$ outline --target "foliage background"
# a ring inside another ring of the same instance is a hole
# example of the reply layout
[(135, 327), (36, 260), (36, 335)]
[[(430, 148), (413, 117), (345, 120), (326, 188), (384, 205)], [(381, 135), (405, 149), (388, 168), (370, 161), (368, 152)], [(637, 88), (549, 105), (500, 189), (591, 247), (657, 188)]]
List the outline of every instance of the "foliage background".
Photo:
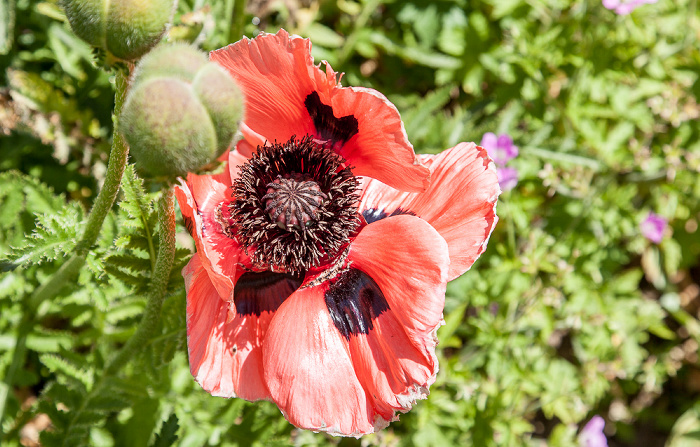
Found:
[[(595, 413), (605, 417), (610, 446), (700, 446), (700, 370), (698, 360), (700, 292), (700, 104), (700, 21), (695, 0), (663, 1), (639, 8), (629, 16), (617, 16), (596, 1), (446, 0), (249, 1), (244, 14), (236, 13), (238, 1), (181, 0), (168, 40), (185, 39), (209, 51), (263, 30), (274, 32), (280, 27), (312, 39), (315, 58), (345, 72), (344, 84), (376, 87), (398, 106), (416, 151), (434, 153), (464, 141), (477, 141), (488, 131), (510, 134), (520, 148), (518, 187), (502, 195), (497, 211), (501, 219), (486, 251), (470, 272), (449, 284), (444, 325), (439, 332), (440, 373), (429, 398), (383, 432), (354, 441), (294, 430), (271, 402), (250, 403), (211, 397), (194, 383), (187, 368), (183, 283), (179, 273), (193, 245), (180, 223), (177, 257), (158, 335), (117, 375), (104, 374), (105, 358), (133, 334), (143, 308), (158, 239), (154, 208), (158, 189), (127, 169), (120, 198), (77, 281), (34, 311), (27, 306), (32, 292), (59, 268), (74, 245), (104, 175), (112, 131), (113, 75), (94, 67), (90, 48), (72, 34), (56, 1), (6, 0), (0, 7), (0, 256), (4, 259), (0, 276), (0, 396), (8, 394), (2, 420), (3, 445), (37, 445), (38, 431), (43, 445), (185, 445), (576, 446), (578, 429)], [(657, 246), (642, 237), (638, 225), (653, 210), (671, 222), (664, 241)], [(26, 335), (26, 352), (14, 349), (21, 334)]]

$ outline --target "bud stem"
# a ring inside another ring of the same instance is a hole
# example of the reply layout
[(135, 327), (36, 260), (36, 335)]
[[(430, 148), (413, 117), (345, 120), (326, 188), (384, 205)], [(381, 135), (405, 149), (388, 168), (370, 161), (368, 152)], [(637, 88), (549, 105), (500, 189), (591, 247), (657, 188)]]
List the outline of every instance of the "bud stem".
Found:
[[(119, 190), (122, 176), (126, 165), (128, 153), (128, 147), (120, 133), (115, 130), (104, 184), (98, 195), (88, 218), (82, 238), (77, 244), (74, 253), (48, 281), (38, 287), (27, 301), (22, 320), (17, 330), (13, 355), (11, 364), (0, 388), (0, 422), (3, 417), (9, 391), (13, 384), (20, 365), (24, 365), (26, 354), (26, 343), (27, 335), (31, 332), (37, 316), (36, 312), (40, 304), (55, 297), (67, 282), (73, 279), (82, 267), (90, 249), (95, 243), (99, 235), (105, 218), (115, 201)], [(128, 86), (128, 73), (116, 71), (116, 83), (115, 104), (113, 120), (120, 114)], [(2, 424), (0, 424), (0, 439), (2, 436)]]
[(127, 342), (110, 360), (105, 369), (105, 375), (112, 375), (119, 371), (128, 361), (136, 355), (139, 350), (145, 347), (157, 328), (160, 319), (161, 309), (166, 293), (175, 254), (175, 226), (174, 193), (172, 187), (167, 187), (162, 193), (159, 203), (159, 249), (152, 276), (148, 301), (140, 323), (136, 331)]

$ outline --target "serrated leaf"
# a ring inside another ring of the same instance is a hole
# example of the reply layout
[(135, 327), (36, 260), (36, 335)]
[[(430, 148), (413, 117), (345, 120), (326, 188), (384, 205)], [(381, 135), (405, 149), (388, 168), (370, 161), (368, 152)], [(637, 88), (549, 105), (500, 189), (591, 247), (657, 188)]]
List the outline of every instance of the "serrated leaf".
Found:
[(71, 333), (63, 331), (54, 331), (42, 328), (37, 328), (34, 333), (30, 334), (27, 338), (26, 346), (30, 349), (37, 352), (58, 352), (62, 349), (70, 349), (73, 343), (74, 336)]
[[(68, 408), (73, 408), (77, 407), (84, 397), (84, 393), (80, 390), (72, 388), (60, 383), (53, 381), (46, 388), (42, 394), (40, 404), (40, 410), (43, 404), (50, 405), (55, 409), (57, 403), (62, 403)], [(61, 412), (60, 416), (50, 414), (51, 418), (57, 417), (67, 423), (69, 417), (66, 412)]]
[(105, 261), (106, 263), (113, 267), (119, 268), (120, 270), (127, 269), (133, 272), (143, 272), (150, 273), (151, 269), (151, 263), (150, 259), (145, 259), (134, 255), (124, 254), (117, 254), (115, 255), (110, 255)]
[(124, 198), (119, 204), (120, 208), (126, 212), (131, 219), (122, 223), (138, 228), (148, 223), (151, 213), (153, 213), (153, 206), (152, 201), (148, 198), (143, 186), (143, 181), (136, 173), (134, 167), (130, 163), (126, 168), (122, 178), (121, 187)]
[(167, 421), (164, 421), (158, 434), (157, 433), (152, 447), (168, 447), (173, 445), (178, 439), (177, 432), (179, 429), (179, 425), (177, 416), (173, 413), (168, 419)]
[(82, 227), (83, 213), (79, 205), (74, 204), (54, 213), (39, 215), (37, 219), (37, 224), (33, 233), (27, 238), (24, 246), (15, 248), (10, 252), (9, 259), (15, 264), (25, 267), (32, 264), (40, 264), (45, 261), (52, 261), (65, 256), (71, 252), (75, 246)]
[(148, 394), (146, 387), (142, 380), (135, 378), (128, 378), (130, 379), (122, 378), (112, 377), (105, 380), (102, 386), (103, 392), (110, 393), (118, 393), (119, 395), (130, 396), (141, 398)]
[(108, 323), (115, 325), (121, 321), (138, 316), (142, 314), (145, 306), (142, 300), (129, 300), (112, 307), (106, 317)]
[(72, 422), (72, 426), (78, 427), (83, 426), (91, 427), (95, 425), (104, 420), (107, 416), (109, 412), (97, 411), (92, 405), (92, 400), (90, 403), (90, 410), (85, 410), (81, 411), (78, 415)]
[(137, 286), (143, 286), (148, 279), (148, 277), (139, 272), (140, 273), (133, 273), (129, 271), (126, 271), (114, 266), (107, 264), (105, 267), (105, 271), (110, 275), (128, 285)]
[(84, 369), (63, 357), (56, 354), (44, 354), (40, 356), (41, 362), (52, 372), (60, 375), (65, 378), (77, 380), (87, 389), (91, 389), (93, 382), (93, 376), (88, 370)]

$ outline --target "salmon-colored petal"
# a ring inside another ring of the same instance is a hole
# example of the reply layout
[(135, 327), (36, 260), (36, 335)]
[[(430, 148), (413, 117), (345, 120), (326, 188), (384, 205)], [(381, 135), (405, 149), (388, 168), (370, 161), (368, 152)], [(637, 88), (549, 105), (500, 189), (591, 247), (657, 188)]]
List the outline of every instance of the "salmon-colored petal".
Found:
[(268, 144), (268, 142), (265, 138), (248, 127), (244, 122), (240, 122), (239, 127), (242, 137), (237, 143), (236, 148), (238, 153), (246, 158), (250, 158), (257, 149), (259, 147)]
[(282, 274), (268, 272), (239, 274), (236, 283), (233, 303), (221, 300), (199, 256), (195, 254), (183, 271), (187, 294), (187, 325), (189, 357), (191, 372), (201, 386), (213, 395), (228, 397), (239, 397), (249, 400), (269, 399), (270, 395), (263, 380), (262, 345), (269, 324), (276, 310), (301, 284), (301, 279)]
[(358, 133), (337, 151), (353, 166), (355, 175), (369, 176), (402, 191), (424, 192), (430, 184), (429, 171), (416, 157), (412, 146), (408, 140), (404, 127), (397, 109), (384, 95), (373, 89), (354, 87), (334, 89), (329, 96), (335, 117), (353, 115), (358, 121)]
[(428, 223), (414, 216), (397, 216), (365, 226), (351, 245), (346, 269), (322, 283), (312, 277), (280, 306), (269, 327), (263, 346), (264, 376), (271, 396), (291, 423), (302, 428), (355, 436), (379, 430), (396, 418), (396, 411), (408, 411), (416, 400), (427, 396), (429, 385), (434, 382), (438, 366), (435, 355), (436, 331), (441, 323), (449, 258), (445, 241)]
[(294, 135), (303, 136), (312, 132), (313, 123), (304, 105), (305, 98), (316, 89), (315, 80), (320, 78), (320, 69), (314, 65), (310, 52), (311, 44), (309, 40), (289, 35), (285, 30), (281, 30), (276, 34), (262, 34), (253, 39), (245, 38), (238, 42), (210, 53), (210, 59), (222, 65), (233, 77), (244, 94), (246, 102), (244, 121), (253, 132), (263, 136), (267, 141), (284, 143)]
[[(366, 334), (362, 333), (349, 338), (350, 353), (356, 373), (367, 393), (372, 399), (374, 406), (383, 419), (389, 421), (396, 419), (395, 411), (408, 412), (417, 399), (425, 399), (429, 393), (428, 389), (435, 381), (438, 365), (434, 355), (428, 356), (416, 347), (397, 318), (393, 310), (389, 310), (380, 314), (373, 322), (373, 327)], [(434, 342), (430, 344), (434, 349)]]
[(344, 88), (340, 86), (338, 74), (326, 63), (325, 71), (313, 63), (310, 40), (290, 35), (283, 29), (276, 34), (263, 34), (253, 39), (245, 39), (211, 53), (210, 58), (227, 69), (241, 89), (246, 99), (245, 114), (241, 131), (244, 138), (236, 145), (239, 151), (248, 156), (258, 147), (266, 143), (284, 143), (294, 136), (301, 137), (312, 135), (321, 143), (329, 143), (354, 167), (357, 175), (368, 175), (399, 189), (418, 192), (426, 189), (429, 183), (429, 172), (416, 157), (412, 146), (409, 142), (398, 111), (381, 93), (369, 88)]
[(339, 435), (357, 436), (374, 431), (371, 408), (364, 390), (356, 375), (351, 362), (348, 345), (335, 327), (324, 300), (324, 293), (326, 286), (322, 285), (304, 288), (294, 293), (278, 310), (269, 327), (263, 346), (264, 377), (272, 398), (289, 421), (297, 427)]
[[(375, 428), (397, 419), (396, 411), (407, 412), (417, 399), (427, 397), (429, 385), (434, 382), (437, 369), (437, 362), (434, 356), (435, 341), (432, 332), (427, 332), (416, 339), (410, 337), (405, 327), (399, 321), (378, 283), (371, 276), (355, 267), (356, 263), (350, 262), (349, 267), (330, 280), (325, 295), (325, 302), (335, 327), (347, 341), (355, 372), (364, 389), (373, 413), (371, 415)], [(419, 299), (423, 299), (424, 290), (420, 288), (409, 292)], [(435, 235), (440, 238), (427, 224), (415, 219)], [(436, 319), (435, 325), (439, 325), (440, 319)], [(397, 237), (406, 236), (398, 232)], [(435, 259), (425, 259), (430, 263)], [(426, 344), (425, 336), (429, 337)]]
[[(348, 259), (353, 267), (363, 271), (377, 283), (387, 301), (389, 307), (411, 342), (425, 358), (425, 365), (436, 373), (437, 361), (434, 350), (437, 340), (435, 333), (443, 321), (442, 314), (444, 306), (445, 292), (450, 261), (446, 241), (428, 223), (417, 217), (406, 215), (398, 215), (372, 223), (363, 228), (351, 245)], [(386, 327), (388, 332), (392, 322), (386, 321)]]
[[(225, 240), (216, 230), (220, 225), (205, 225), (205, 219), (210, 222), (212, 218), (206, 219), (194, 197), (193, 192), (189, 184), (183, 182), (173, 188), (187, 229), (194, 238), (197, 252), (201, 258), (202, 264), (209, 274), (214, 285), (222, 300), (232, 300), (233, 282), (235, 277), (236, 261), (241, 250), (233, 239)], [(218, 248), (225, 246), (225, 252), (231, 255), (234, 262), (227, 264)], [(205, 202), (209, 204), (213, 203), (210, 196)]]
[(498, 220), (496, 213), (496, 202), (500, 192), (495, 166), (488, 156), (486, 150), (472, 143), (462, 143), (435, 156), (421, 155), (421, 159), (431, 171), (431, 185), (425, 193), (415, 194), (398, 191), (373, 179), (362, 178), (360, 211), (371, 221), (393, 214), (407, 213), (416, 215), (429, 222), (448, 243), (451, 263), (449, 273), (449, 280), (453, 279), (466, 272), (485, 249), (490, 235)]
[[(229, 178), (231, 179), (230, 184), (234, 181), (239, 177), (240, 167), (245, 164), (248, 160), (250, 156), (236, 149), (229, 152), (228, 159), (228, 168)], [(232, 189), (227, 192), (232, 199)], [(243, 139), (240, 141), (244, 141)]]
[(253, 315), (237, 316), (229, 323), (232, 303), (221, 299), (204, 267), (198, 254), (195, 254), (183, 271), (187, 294), (187, 330), (189, 361), (191, 373), (203, 389), (216, 396), (229, 397), (239, 396), (248, 400), (267, 399), (269, 394), (262, 378), (261, 363), (260, 332), (264, 331), (271, 316), (266, 313), (263, 318)]

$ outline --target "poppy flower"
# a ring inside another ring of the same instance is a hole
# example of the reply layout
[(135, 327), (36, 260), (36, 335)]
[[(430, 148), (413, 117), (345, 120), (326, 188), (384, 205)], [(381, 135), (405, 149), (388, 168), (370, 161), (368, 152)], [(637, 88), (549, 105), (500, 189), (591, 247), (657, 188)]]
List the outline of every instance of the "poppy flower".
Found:
[(499, 189), (495, 168), (485, 150), (472, 143), (463, 143), (436, 156), (416, 156), (406, 138), (397, 110), (380, 94), (372, 90), (340, 87), (330, 66), (324, 74), (311, 58), (309, 41), (279, 32), (236, 43), (211, 55), (234, 76), (245, 96), (244, 139), (230, 152), (225, 171), (215, 175), (190, 175), (175, 191), (186, 224), (195, 241), (197, 251), (183, 271), (187, 294), (187, 327), (190, 368), (197, 382), (212, 395), (275, 402), (288, 420), (300, 428), (356, 437), (383, 428), (426, 395), (437, 374), (436, 330), (441, 325), (446, 283), (466, 271), (483, 251), (496, 221), (495, 207)]

